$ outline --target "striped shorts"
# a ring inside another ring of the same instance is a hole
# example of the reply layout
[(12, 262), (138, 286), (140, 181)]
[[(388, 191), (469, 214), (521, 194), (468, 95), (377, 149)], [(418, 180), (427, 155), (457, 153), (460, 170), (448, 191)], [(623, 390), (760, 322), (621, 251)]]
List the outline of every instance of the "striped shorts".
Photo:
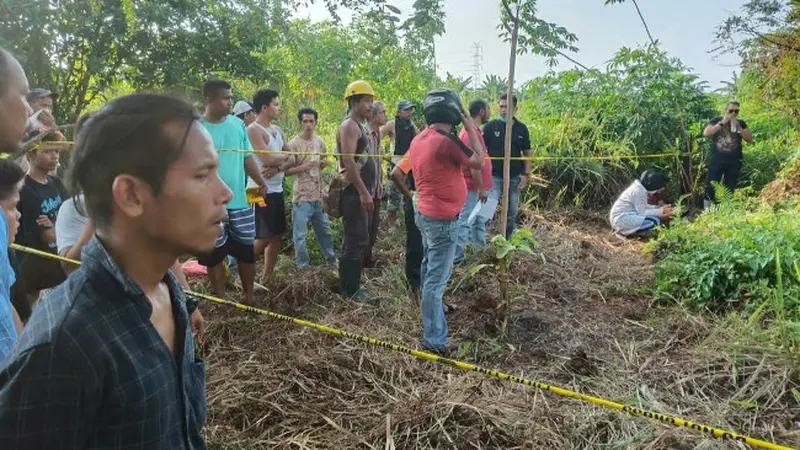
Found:
[(240, 209), (228, 209), (228, 219), (221, 233), (216, 242), (216, 247), (218, 248), (224, 245), (229, 237), (242, 244), (249, 245), (253, 245), (255, 238), (255, 215), (252, 207)]

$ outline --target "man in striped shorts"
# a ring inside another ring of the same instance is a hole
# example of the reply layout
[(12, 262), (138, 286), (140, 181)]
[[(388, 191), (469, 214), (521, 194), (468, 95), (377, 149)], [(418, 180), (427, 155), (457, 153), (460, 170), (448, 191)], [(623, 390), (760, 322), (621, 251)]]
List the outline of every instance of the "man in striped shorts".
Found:
[(228, 220), (216, 242), (216, 247), (211, 254), (200, 257), (198, 263), (207, 267), (212, 289), (215, 295), (223, 297), (225, 288), (225, 275), (222, 262), (229, 254), (236, 259), (244, 293), (244, 303), (252, 305), (254, 293), (255, 263), (254, 241), (255, 237), (255, 218), (253, 209), (247, 200), (246, 189), (246, 176), (252, 178), (262, 190), (261, 195), (266, 195), (266, 183), (254, 158), (244, 123), (236, 117), (229, 114), (231, 106), (231, 86), (227, 82), (219, 80), (211, 80), (204, 85), (203, 92), (205, 107), (205, 112), (200, 122), (209, 133), (219, 154), (218, 175), (232, 192), (232, 200), (227, 204)]

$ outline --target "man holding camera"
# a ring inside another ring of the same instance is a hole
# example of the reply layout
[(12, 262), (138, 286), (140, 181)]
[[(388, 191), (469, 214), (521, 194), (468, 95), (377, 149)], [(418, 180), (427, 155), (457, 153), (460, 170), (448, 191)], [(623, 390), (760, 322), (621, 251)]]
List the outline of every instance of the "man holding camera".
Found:
[(712, 182), (719, 182), (723, 181), (728, 190), (732, 192), (736, 189), (742, 166), (742, 139), (751, 145), (754, 141), (753, 137), (744, 120), (739, 120), (740, 102), (732, 101), (726, 105), (726, 112), (724, 116), (715, 117), (703, 131), (703, 136), (712, 138), (712, 152), (708, 172), (708, 177), (706, 189), (705, 207), (711, 205), (715, 201), (715, 196)]

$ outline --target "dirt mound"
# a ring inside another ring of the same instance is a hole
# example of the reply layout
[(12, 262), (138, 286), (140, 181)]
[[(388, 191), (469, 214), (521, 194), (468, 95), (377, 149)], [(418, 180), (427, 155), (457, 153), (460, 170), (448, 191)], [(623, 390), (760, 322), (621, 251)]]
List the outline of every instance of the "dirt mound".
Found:
[(795, 164), (782, 172), (778, 178), (770, 183), (763, 189), (759, 195), (759, 200), (767, 203), (772, 204), (795, 197), (800, 196), (800, 159)]

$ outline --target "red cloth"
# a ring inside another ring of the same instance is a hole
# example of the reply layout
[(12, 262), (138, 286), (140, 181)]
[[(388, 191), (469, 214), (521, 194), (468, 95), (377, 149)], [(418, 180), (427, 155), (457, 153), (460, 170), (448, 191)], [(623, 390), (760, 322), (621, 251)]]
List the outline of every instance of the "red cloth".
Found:
[[(484, 187), (487, 191), (492, 188), (493, 184), (492, 171), (492, 166), (490, 161), (486, 152), (486, 145), (481, 130), (476, 126), (475, 128), (476, 134), (481, 144), (486, 157), (482, 171), (482, 178)], [(468, 191), (477, 191), (478, 187), (473, 179), (471, 170), (467, 165), (463, 169), (463, 175)], [(471, 143), (466, 128), (464, 128), (460, 134), (460, 139), (469, 147), (471, 147)]]
[(203, 276), (207, 275), (207, 268), (199, 264), (197, 260), (190, 260), (182, 263), (182, 269), (184, 273), (187, 277), (198, 276)]
[(463, 167), (469, 163), (469, 156), (452, 140), (433, 129), (426, 129), (415, 138), (408, 152), (414, 176), (416, 189), (419, 194), (418, 208), (420, 212), (431, 218), (442, 220), (453, 220), (458, 216), (466, 200), (467, 190), (463, 175)]

